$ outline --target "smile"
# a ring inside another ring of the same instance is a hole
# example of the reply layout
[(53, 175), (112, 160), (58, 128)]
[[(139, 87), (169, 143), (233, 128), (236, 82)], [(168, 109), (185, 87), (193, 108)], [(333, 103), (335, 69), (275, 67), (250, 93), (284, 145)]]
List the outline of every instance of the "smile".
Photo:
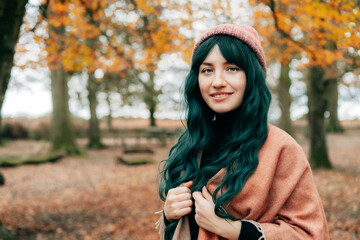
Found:
[(224, 101), (230, 97), (233, 93), (229, 92), (221, 92), (217, 93), (210, 94), (210, 95), (213, 99), (213, 100), (217, 102), (221, 102)]
[(233, 93), (214, 93), (212, 94), (209, 95), (215, 98), (220, 98), (229, 96)]

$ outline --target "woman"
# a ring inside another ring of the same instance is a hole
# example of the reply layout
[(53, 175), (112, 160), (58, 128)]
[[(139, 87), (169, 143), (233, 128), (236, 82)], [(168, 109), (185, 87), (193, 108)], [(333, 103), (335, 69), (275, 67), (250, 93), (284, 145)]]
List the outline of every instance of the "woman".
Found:
[(329, 239), (325, 214), (317, 191), (314, 184), (310, 167), (301, 147), (290, 136), (280, 129), (267, 123), (267, 117), (271, 96), (265, 82), (266, 72), (266, 61), (257, 33), (252, 27), (230, 24), (222, 24), (207, 31), (194, 46), (191, 69), (185, 81), (185, 95), (187, 106), (187, 128), (170, 152), (162, 167), (159, 191), (160, 196), (165, 202), (162, 216), (158, 222), (158, 227), (162, 238), (169, 239), (265, 239), (269, 240), (278, 239), (314, 239), (318, 240)]

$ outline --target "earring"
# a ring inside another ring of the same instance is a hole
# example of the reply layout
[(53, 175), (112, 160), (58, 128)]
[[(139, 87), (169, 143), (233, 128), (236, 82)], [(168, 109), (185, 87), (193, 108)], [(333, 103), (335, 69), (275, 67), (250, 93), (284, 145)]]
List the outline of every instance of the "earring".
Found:
[(216, 116), (215, 114), (212, 120), (213, 122), (216, 121)]

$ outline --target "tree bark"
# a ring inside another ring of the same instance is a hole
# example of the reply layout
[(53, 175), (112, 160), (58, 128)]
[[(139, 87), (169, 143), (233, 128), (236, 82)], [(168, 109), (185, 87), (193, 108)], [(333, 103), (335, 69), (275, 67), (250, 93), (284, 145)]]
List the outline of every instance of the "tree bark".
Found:
[(279, 106), (281, 110), (281, 115), (279, 124), (281, 128), (291, 135), (293, 135), (294, 134), (290, 114), (290, 110), (292, 99), (291, 95), (290, 95), (289, 91), (291, 84), (291, 80), (289, 76), (290, 68), (288, 64), (281, 64), (281, 70), (279, 79), (278, 92)]
[(90, 109), (89, 131), (89, 139), (88, 148), (96, 149), (103, 148), (104, 146), (101, 142), (100, 130), (99, 126), (99, 122), (96, 111), (97, 105), (97, 95), (98, 83), (97, 83), (95, 78), (94, 73), (89, 73), (87, 88), (88, 90), (88, 97)]
[[(0, 186), (4, 185), (5, 183), (5, 179), (1, 172), (0, 173)], [(1, 222), (1, 221), (0, 220), (0, 222)]]
[(312, 167), (315, 168), (332, 168), (331, 164), (329, 160), (326, 141), (326, 137), (324, 115), (326, 108), (325, 84), (324, 75), (324, 69), (320, 66), (312, 66), (309, 71), (309, 78), (307, 82), (308, 100), (308, 105), (309, 111), (308, 116), (310, 131), (310, 156), (309, 160)]
[(149, 82), (146, 87), (145, 93), (144, 100), (147, 106), (150, 113), (150, 126), (152, 127), (156, 127), (156, 120), (154, 115), (156, 111), (156, 107), (158, 102), (157, 98), (159, 94), (155, 89), (155, 82), (154, 84), (155, 78), (155, 74), (154, 72), (150, 72), (149, 75), (150, 75)]
[(150, 126), (152, 127), (156, 127), (156, 120), (154, 116), (155, 111), (156, 107), (156, 106), (157, 105), (153, 104), (149, 106), (150, 116)]
[(338, 82), (336, 78), (334, 79), (328, 79), (327, 82), (325, 90), (326, 91), (327, 105), (327, 109), (330, 114), (327, 124), (327, 129), (326, 127), (327, 132), (344, 132), (344, 128), (342, 127), (340, 122), (338, 118)]
[(109, 113), (107, 117), (107, 123), (108, 129), (109, 131), (113, 130), (112, 121), (113, 119), (112, 114), (111, 103), (110, 98), (110, 94), (109, 90), (107, 90), (106, 97), (106, 101), (109, 109)]
[(68, 101), (69, 101), (68, 86), (68, 77), (61, 67), (60, 69), (55, 70), (51, 70), (51, 88), (53, 105), (52, 122), (51, 136), (52, 146), (52, 151), (60, 150), (64, 152), (69, 155), (77, 155), (82, 154), (80, 150), (77, 146), (74, 132), (73, 127), (71, 122), (71, 118)]
[[(13, 66), (13, 59), (15, 52), (15, 48), (17, 41), (19, 37), (20, 27), (23, 22), (23, 18), (25, 14), (25, 6), (28, 1), (26, 0), (19, 0), (17, 1), (11, 0), (0, 1), (0, 67), (0, 130), (1, 128), (1, 121), (2, 123), (1, 111), (10, 78), (11, 70)], [(2, 144), (2, 138), (0, 133), (0, 144)]]

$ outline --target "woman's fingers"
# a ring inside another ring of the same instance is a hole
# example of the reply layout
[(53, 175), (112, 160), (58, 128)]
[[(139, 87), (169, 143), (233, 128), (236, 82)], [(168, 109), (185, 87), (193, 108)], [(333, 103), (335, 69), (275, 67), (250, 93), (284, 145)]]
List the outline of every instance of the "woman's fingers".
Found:
[(193, 205), (193, 201), (191, 200), (186, 200), (184, 201), (178, 202), (176, 203), (176, 207), (180, 209), (190, 207)]
[(196, 192), (193, 192), (192, 197), (194, 198), (195, 202), (198, 202), (199, 203), (205, 199), (202, 193), (198, 191), (194, 191)]
[(191, 198), (191, 195), (188, 196), (184, 194), (185, 195), (180, 196), (180, 198), (169, 199), (169, 201), (167, 203), (168, 208), (172, 210), (180, 209), (188, 207), (191, 207), (193, 204), (193, 202)]
[(176, 201), (180, 201), (191, 200), (192, 198), (192, 197), (191, 193), (180, 193), (182, 194), (178, 194), (173, 198), (175, 199), (176, 197)]
[(181, 187), (185, 187), (189, 188), (193, 185), (193, 181), (190, 181), (183, 183), (179, 186)]
[(166, 217), (169, 220), (173, 220), (178, 219), (185, 215), (189, 214), (192, 210), (192, 206), (193, 204), (192, 200), (187, 200), (183, 201), (176, 201), (172, 202), (170, 201), (166, 203), (164, 209)]
[(212, 200), (212, 196), (208, 191), (205, 185), (202, 189), (202, 193), (205, 198), (205, 199), (210, 200)]
[(193, 183), (193, 181), (190, 181), (182, 184), (178, 187), (170, 189), (168, 193), (168, 197), (170, 195), (179, 195), (185, 193), (191, 193), (191, 191), (189, 187), (191, 187)]
[(194, 182), (190, 181), (180, 185), (180, 186), (169, 190), (166, 201), (165, 200), (164, 211), (165, 215), (168, 220), (175, 220), (180, 218), (185, 215), (189, 214), (192, 210), (192, 206), (193, 204), (191, 192), (189, 188), (190, 187), (191, 187), (193, 183)]
[(192, 196), (193, 196), (194, 199), (195, 211), (198, 219), (199, 214), (201, 215), (209, 212), (209, 210), (214, 208), (213, 203), (212, 196), (204, 186), (201, 193), (200, 191), (193, 192)]
[(192, 211), (192, 208), (190, 207), (185, 207), (187, 208), (183, 208), (178, 210), (174, 212), (173, 219), (171, 220), (175, 220), (179, 219), (184, 216), (188, 214)]

